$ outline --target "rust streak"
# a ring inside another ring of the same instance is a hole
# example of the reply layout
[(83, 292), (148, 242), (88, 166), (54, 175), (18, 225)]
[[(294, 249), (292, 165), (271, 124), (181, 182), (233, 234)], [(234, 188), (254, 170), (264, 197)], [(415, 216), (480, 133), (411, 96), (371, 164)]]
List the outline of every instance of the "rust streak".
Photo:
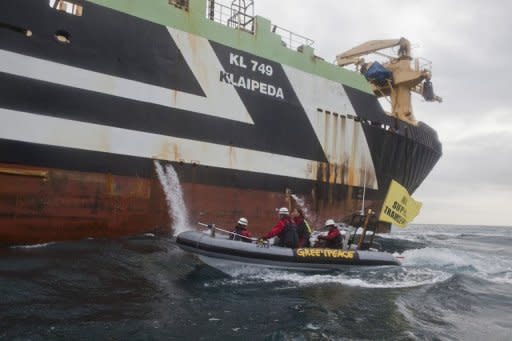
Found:
[(174, 160), (182, 162), (183, 160), (182, 158), (179, 150), (179, 146), (177, 144), (173, 144), (172, 147), (174, 156)]
[(232, 145), (229, 146), (229, 152), (228, 150), (229, 156), (229, 162), (230, 168), (233, 168), (235, 166), (237, 162), (237, 158), (236, 151), (234, 150)]
[(171, 90), (171, 98), (172, 102), (170, 102), (174, 105), (177, 105), (177, 101), (178, 91), (176, 90)]

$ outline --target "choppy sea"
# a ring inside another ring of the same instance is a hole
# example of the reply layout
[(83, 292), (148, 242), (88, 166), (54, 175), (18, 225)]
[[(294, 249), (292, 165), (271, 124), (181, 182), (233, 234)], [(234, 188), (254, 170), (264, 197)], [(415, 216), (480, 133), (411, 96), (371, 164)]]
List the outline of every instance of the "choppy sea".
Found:
[(355, 268), (332, 274), (316, 275), (279, 271), (247, 269), (234, 269), (230, 276), (202, 264), (193, 256), (180, 251), (171, 237), (149, 235), (115, 240), (90, 240), (0, 249), (0, 340), (209, 340), (213, 339), (292, 340), (512, 340), (512, 228), (426, 225), (415, 225), (406, 229), (393, 230), (391, 234), (378, 237), (385, 249), (403, 256), (403, 267)]

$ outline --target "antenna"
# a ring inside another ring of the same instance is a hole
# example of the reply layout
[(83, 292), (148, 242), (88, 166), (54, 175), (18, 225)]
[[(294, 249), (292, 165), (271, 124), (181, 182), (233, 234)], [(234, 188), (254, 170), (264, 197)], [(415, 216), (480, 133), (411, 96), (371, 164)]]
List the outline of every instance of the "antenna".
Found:
[(364, 163), (365, 164), (364, 173), (363, 191), (362, 200), (362, 207), (361, 211), (364, 215), (365, 209), (365, 198), (366, 186), (367, 168), (366, 159)]

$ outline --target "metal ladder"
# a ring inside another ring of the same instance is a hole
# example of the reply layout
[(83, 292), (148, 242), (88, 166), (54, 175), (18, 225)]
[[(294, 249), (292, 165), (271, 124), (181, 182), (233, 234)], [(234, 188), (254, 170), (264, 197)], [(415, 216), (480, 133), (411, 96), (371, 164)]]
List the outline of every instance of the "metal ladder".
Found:
[(254, 28), (254, 0), (233, 0), (231, 4), (231, 16), (227, 22), (228, 26), (234, 28), (238, 29), (242, 29), (253, 32)]

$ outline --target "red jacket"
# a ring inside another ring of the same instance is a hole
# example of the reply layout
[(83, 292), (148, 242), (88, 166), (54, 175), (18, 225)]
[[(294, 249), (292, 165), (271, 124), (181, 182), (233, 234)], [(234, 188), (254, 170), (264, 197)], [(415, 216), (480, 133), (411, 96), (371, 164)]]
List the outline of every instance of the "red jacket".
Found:
[(250, 233), (247, 229), (243, 229), (241, 233), (242, 236), (249, 238), (251, 238), (251, 234)]
[(328, 236), (319, 236), (318, 239), (330, 241), (332, 241), (338, 237), (339, 236), (341, 236), (341, 234), (338, 228), (333, 228), (331, 229), (330, 229), (327, 235)]
[[(244, 227), (240, 228), (236, 227), (232, 230), (232, 233), (235, 233), (236, 235), (231, 234), (229, 238), (232, 240), (241, 240), (243, 241), (250, 242), (251, 235), (249, 231)], [(246, 239), (242, 237), (246, 237), (248, 239)]]
[(263, 238), (265, 239), (269, 239), (278, 235), (283, 231), (288, 222), (289, 222), (292, 220), (288, 217), (282, 217), (278, 222), (271, 230), (271, 231), (266, 234)]

